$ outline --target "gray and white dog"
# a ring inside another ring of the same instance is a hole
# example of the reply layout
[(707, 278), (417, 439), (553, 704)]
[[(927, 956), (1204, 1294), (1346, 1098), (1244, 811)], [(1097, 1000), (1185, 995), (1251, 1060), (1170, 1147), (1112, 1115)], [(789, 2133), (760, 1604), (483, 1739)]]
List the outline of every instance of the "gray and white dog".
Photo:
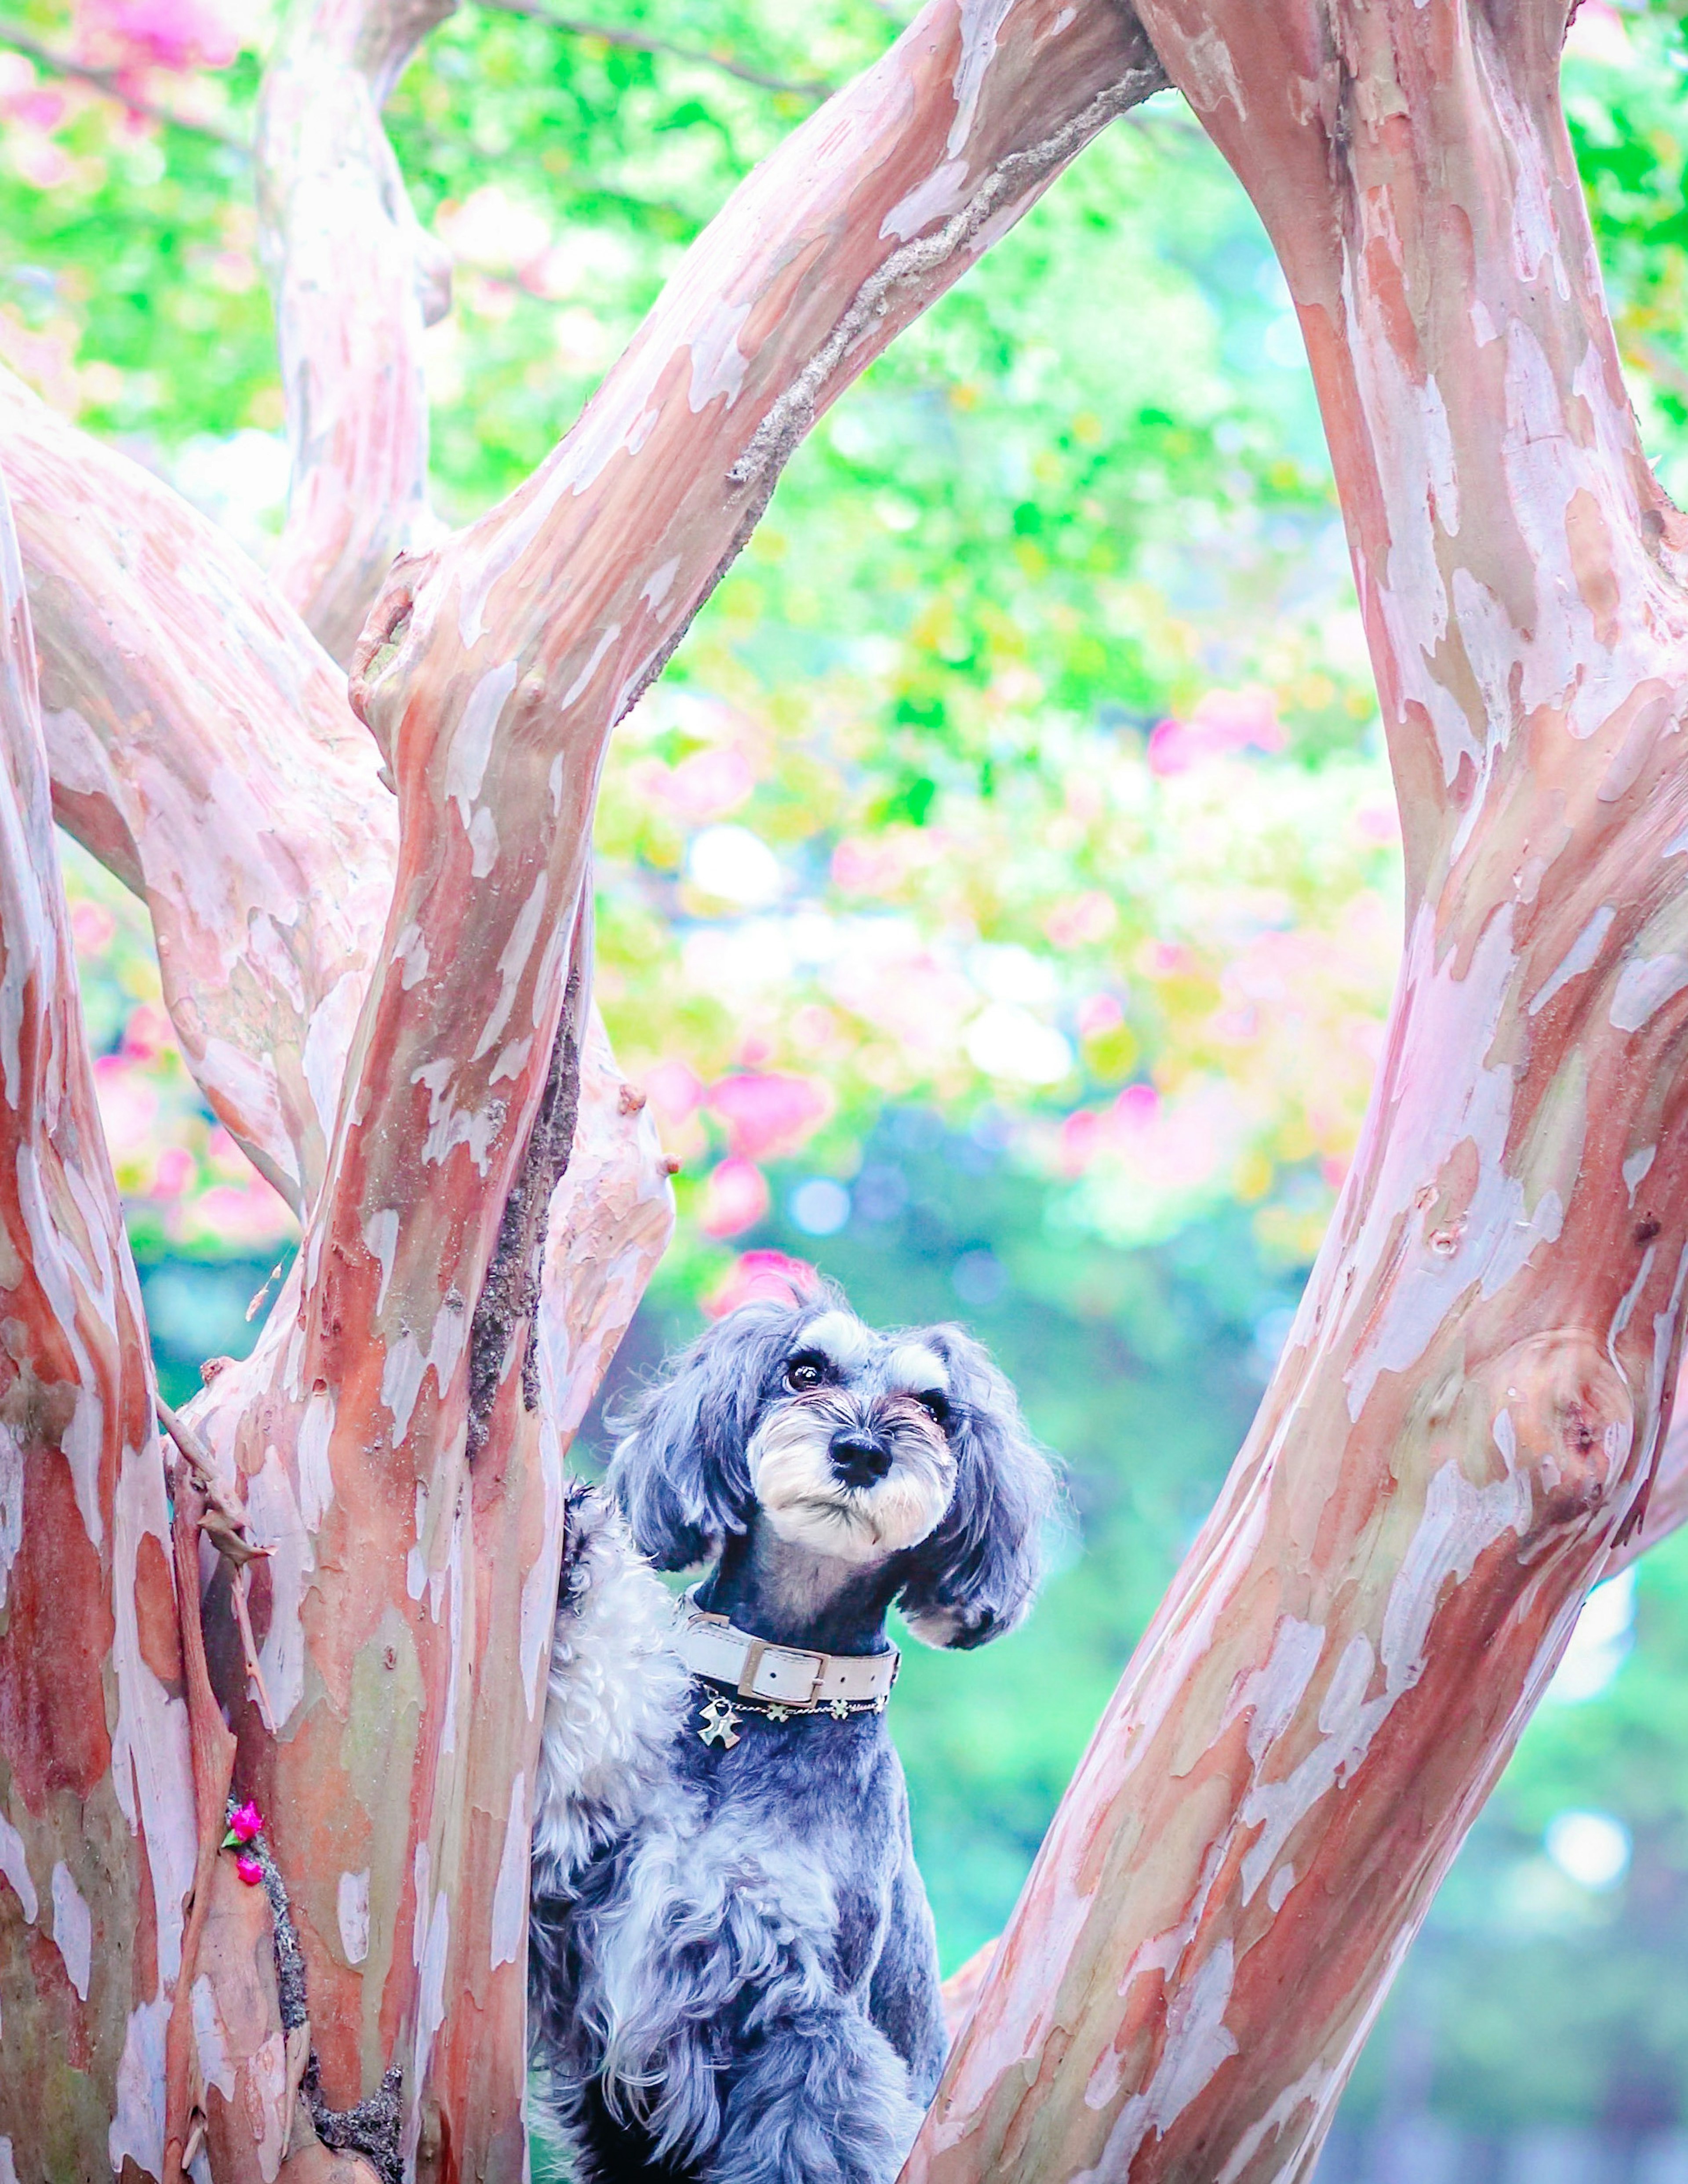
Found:
[[(575, 1554), (557, 1619), (534, 1835), (532, 2017), (553, 2112), (583, 2184), (892, 2184), (936, 2085), (945, 2050), (933, 1922), (912, 1854), (904, 1778), (882, 1714), (894, 1661), (884, 1624), (894, 1602), (928, 1643), (970, 1648), (1009, 1629), (1030, 1605), (1054, 1474), (1022, 1424), (1011, 1387), (978, 1344), (953, 1326), (883, 1334), (866, 1329), (831, 1290), (803, 1304), (742, 1306), (677, 1358), (627, 1418), (602, 1496), (577, 1507)], [(675, 1600), (628, 1548), (664, 1569), (714, 1565), (680, 1617), (782, 1664), (822, 1656), (835, 1688), (873, 1695), (811, 1706), (756, 1703), (753, 1669), (736, 1685), (704, 1682), (678, 1658)]]

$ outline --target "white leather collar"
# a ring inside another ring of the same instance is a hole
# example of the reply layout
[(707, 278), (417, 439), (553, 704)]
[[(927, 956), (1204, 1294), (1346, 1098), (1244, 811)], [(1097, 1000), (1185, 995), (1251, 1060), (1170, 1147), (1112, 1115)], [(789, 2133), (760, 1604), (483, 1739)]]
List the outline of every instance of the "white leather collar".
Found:
[(895, 1648), (872, 1656), (850, 1657), (776, 1644), (738, 1629), (727, 1617), (702, 1611), (695, 1603), (694, 1586), (678, 1602), (674, 1644), (692, 1674), (733, 1687), (740, 1697), (766, 1702), (793, 1712), (812, 1712), (832, 1707), (883, 1705), (896, 1679), (900, 1656)]

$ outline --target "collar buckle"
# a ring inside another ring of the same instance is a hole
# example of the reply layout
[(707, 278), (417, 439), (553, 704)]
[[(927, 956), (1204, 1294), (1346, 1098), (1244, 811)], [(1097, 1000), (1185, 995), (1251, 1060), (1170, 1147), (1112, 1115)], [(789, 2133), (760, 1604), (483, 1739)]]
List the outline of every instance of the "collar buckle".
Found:
[[(738, 1695), (749, 1699), (766, 1699), (796, 1708), (811, 1707), (815, 1702), (827, 1657), (815, 1652), (786, 1646), (751, 1636), (748, 1641), (737, 1685)], [(807, 1674), (807, 1688), (800, 1687), (800, 1679)], [(766, 1667), (766, 1682), (760, 1680)]]

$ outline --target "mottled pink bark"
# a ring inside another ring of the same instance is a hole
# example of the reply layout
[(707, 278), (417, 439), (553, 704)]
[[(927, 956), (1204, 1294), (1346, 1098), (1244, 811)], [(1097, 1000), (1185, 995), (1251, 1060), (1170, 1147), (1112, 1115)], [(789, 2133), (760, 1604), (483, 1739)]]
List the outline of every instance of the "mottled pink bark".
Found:
[(148, 2174), (159, 2174), (165, 2026), (181, 1954), (184, 1894), (193, 1877), (192, 1788), (166, 1507), (139, 1299), (95, 1104), (53, 835), (30, 621), (8, 504), (0, 488), (0, 2143), (8, 2175), (57, 2178), (118, 2170), (131, 2157)]
[(1423, 0), (1142, 0), (1157, 50), (1260, 206), (1295, 298), (1323, 406), (1402, 807), (1408, 869), (1407, 950), (1366, 1133), (1282, 1362), (1230, 1482), (1135, 1657), (1063, 1804), (907, 2173), (911, 2179), (1217, 2180), (1234, 2184), (1307, 2175), (1349, 2068), (1432, 1892), (1552, 1671), (1584, 1596), (1642, 1513), (1677, 1367), (1688, 1252), (1688, 1148), (1680, 1091), (1688, 1019), (1688, 787), (1680, 755), (1685, 694), (1684, 525), (1651, 477), (1624, 392), (1556, 87), (1564, 9)]
[[(376, 781), (378, 759), (326, 660), (241, 555), (150, 476), (65, 427), (19, 389), (0, 405), (0, 462), (25, 481), (23, 526), (37, 603), (61, 813), (102, 857), (142, 893), (154, 915), (173, 1011), (192, 1065), (224, 1119), (297, 1192), (320, 1181), (325, 1136), (321, 1112), (270, 1096), (278, 1076), (298, 1089), (337, 1086), (392, 881), (393, 799)], [(571, 1429), (666, 1240), (670, 1204), (660, 1159), (594, 1028), (588, 1041), (580, 1141), (593, 1195), (558, 1194), (552, 1278), (540, 1308), (548, 1353), (566, 1367), (557, 1390)], [(237, 2110), (253, 2155), (287, 2142), (276, 2026), (242, 2059), (249, 1968), (217, 2005), (201, 2003), (214, 2048), (246, 2085)], [(180, 1841), (162, 1834), (160, 1853), (193, 1865), (191, 1807), (181, 1805)], [(221, 2098), (211, 2102), (220, 2175), (237, 2158)], [(295, 1566), (302, 1548), (268, 1507), (263, 1534)], [(545, 1494), (553, 1550), (561, 1490), (554, 1466)], [(239, 1373), (225, 1380), (213, 1432), (238, 1401)], [(286, 1663), (287, 1645), (271, 1621), (266, 1652)], [(534, 1589), (512, 1592), (533, 1626)], [(208, 633), (202, 622), (208, 595), (220, 610)], [(104, 2132), (97, 2097), (82, 2120)], [(164, 2068), (161, 2022), (148, 2067)], [(229, 939), (243, 929), (256, 944), (243, 955)]]

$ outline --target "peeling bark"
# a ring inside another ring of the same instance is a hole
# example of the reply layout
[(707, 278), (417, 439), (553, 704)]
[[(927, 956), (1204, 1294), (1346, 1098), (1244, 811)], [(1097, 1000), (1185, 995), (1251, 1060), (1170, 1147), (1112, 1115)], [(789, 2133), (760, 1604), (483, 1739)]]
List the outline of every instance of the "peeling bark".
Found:
[(1688, 1252), (1681, 1066), (1688, 1029), (1688, 790), (1679, 753), (1685, 694), (1684, 526), (1647, 471), (1624, 392), (1556, 87), (1564, 11), (1493, 9), (1455, 0), (1144, 0), (1141, 14), (1163, 61), (1256, 199), (1287, 272), (1318, 382), (1383, 704), (1407, 846), (1408, 945), (1368, 1128), (1282, 1362), (1230, 1481), (1128, 1671), (1061, 1808), (907, 2173), (911, 2179), (1262, 2179), (1307, 2176), (1351, 2064), (1433, 1892), (1552, 1670), (1586, 1591), (1640, 1524), (1676, 1372)]

